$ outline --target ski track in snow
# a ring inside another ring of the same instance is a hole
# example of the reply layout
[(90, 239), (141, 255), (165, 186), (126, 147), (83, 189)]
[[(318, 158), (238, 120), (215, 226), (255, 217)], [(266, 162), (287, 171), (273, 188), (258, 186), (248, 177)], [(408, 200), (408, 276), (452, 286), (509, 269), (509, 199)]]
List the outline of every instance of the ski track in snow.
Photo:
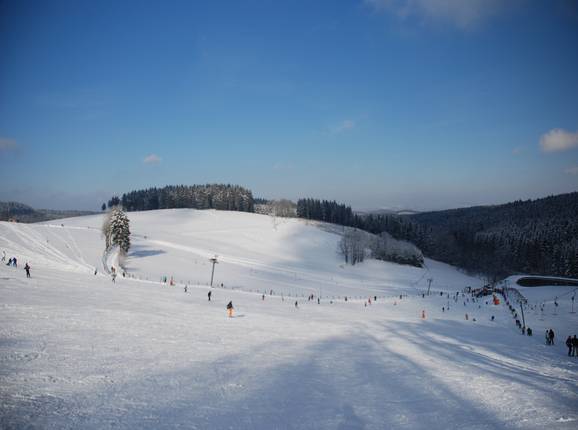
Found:
[[(357, 268), (342, 268), (332, 248), (335, 238), (289, 221), (271, 226), (270, 218), (211, 212), (160, 211), (156, 214), (130, 214), (135, 245), (139, 250), (127, 264), (153, 280), (163, 273), (184, 279), (193, 266), (209, 272), (209, 263), (191, 264), (192, 254), (205, 259), (220, 250), (219, 280), (235, 285), (228, 276), (274, 289), (276, 294), (265, 298), (248, 291), (214, 288), (212, 302), (207, 302), (208, 287), (192, 284), (189, 293), (155, 282), (118, 278), (114, 285), (108, 276), (92, 275), (103, 259), (98, 216), (62, 220), (63, 226), (0, 224), (0, 251), (31, 259), (33, 277), (27, 280), (21, 268), (0, 267), (0, 428), (44, 429), (353, 429), (576, 429), (578, 418), (578, 358), (567, 357), (563, 337), (578, 326), (575, 314), (552, 312), (554, 295), (562, 307), (570, 305), (565, 290), (532, 290), (526, 294), (533, 303), (548, 302), (546, 314), (528, 308), (528, 323), (536, 327), (534, 338), (520, 335), (506, 307), (453, 300), (435, 293), (422, 299), (426, 277), (436, 276), (434, 283), (452, 293), (476, 281), (433, 261), (428, 271), (368, 261)], [(177, 230), (147, 232), (166, 216), (175, 221), (193, 220), (229, 236), (230, 253), (223, 253), (223, 236), (211, 241), (202, 229), (176, 243)], [(321, 305), (301, 299), (297, 310), (291, 298), (282, 299), (278, 293), (316, 292), (322, 283), (324, 296), (362, 296), (379, 291), (379, 301), (364, 307), (364, 300), (322, 300)], [(558, 335), (556, 347), (545, 346), (541, 330), (554, 326)], [(281, 235), (290, 258), (281, 258), (273, 235)], [(319, 253), (319, 271), (299, 259), (300, 252), (308, 258)], [(236, 307), (236, 318), (226, 318), (224, 306), (231, 299)], [(300, 240), (304, 233), (313, 236), (317, 249)], [(252, 255), (250, 244), (258, 234), (263, 238)], [(114, 256), (105, 256), (106, 265), (113, 264)], [(419, 318), (426, 309), (426, 320)]]

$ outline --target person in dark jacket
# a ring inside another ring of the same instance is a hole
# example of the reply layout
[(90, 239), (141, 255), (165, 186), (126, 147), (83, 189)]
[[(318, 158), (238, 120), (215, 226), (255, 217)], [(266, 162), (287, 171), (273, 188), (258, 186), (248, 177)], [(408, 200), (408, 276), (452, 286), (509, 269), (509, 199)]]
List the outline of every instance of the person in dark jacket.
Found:
[(28, 263), (28, 261), (25, 265), (24, 270), (25, 268), (27, 278), (30, 278), (30, 267)]
[(208, 301), (211, 301), (212, 291), (209, 291), (208, 294)]
[(573, 356), (578, 356), (578, 339), (575, 334), (572, 339), (573, 351)]
[(568, 336), (565, 343), (568, 348), (568, 356), (572, 356), (573, 348), (572, 336)]
[(550, 344), (553, 345), (554, 345), (554, 341), (555, 335), (553, 330), (551, 329), (550, 328), (549, 333), (548, 337), (549, 335)]

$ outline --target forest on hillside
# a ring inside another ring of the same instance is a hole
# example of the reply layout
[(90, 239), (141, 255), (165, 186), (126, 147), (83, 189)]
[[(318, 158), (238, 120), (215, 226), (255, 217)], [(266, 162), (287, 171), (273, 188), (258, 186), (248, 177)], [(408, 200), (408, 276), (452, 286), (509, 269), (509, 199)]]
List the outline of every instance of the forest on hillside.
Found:
[(27, 205), (17, 202), (0, 202), (0, 221), (10, 221), (26, 223), (32, 223), (64, 218), (87, 215), (95, 213), (91, 211), (63, 210), (35, 209)]
[(332, 222), (361, 229), (376, 234), (387, 232), (397, 239), (410, 241), (419, 247), (426, 256), (460, 267), (469, 271), (497, 278), (517, 273), (578, 277), (578, 192), (534, 200), (518, 201), (502, 205), (484, 206), (407, 215), (375, 214), (354, 214), (350, 207), (333, 202), (302, 198), (297, 205), (298, 217)]
[(179, 208), (206, 209), (214, 209), (235, 211), (254, 212), (254, 199), (251, 191), (241, 186), (226, 184), (208, 184), (206, 185), (189, 185), (167, 186), (160, 188), (151, 188), (133, 191), (123, 194), (121, 198), (113, 197), (109, 202), (109, 207), (121, 204), (126, 211), (138, 211)]

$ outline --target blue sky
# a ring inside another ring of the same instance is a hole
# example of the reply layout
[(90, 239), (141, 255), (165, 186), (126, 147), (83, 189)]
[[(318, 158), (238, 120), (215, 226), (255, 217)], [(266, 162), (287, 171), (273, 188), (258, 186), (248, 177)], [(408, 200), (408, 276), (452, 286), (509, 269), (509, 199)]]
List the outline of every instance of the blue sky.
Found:
[(43, 1), (9, 0), (0, 3), (0, 200), (18, 200), (36, 207), (94, 209), (114, 193), (167, 184), (234, 183), (250, 187), (256, 196), (271, 198), (318, 197), (343, 201), (357, 208), (412, 208), (422, 210), (497, 203), (578, 190), (578, 3), (574, 1), (421, 0), (263, 1)]

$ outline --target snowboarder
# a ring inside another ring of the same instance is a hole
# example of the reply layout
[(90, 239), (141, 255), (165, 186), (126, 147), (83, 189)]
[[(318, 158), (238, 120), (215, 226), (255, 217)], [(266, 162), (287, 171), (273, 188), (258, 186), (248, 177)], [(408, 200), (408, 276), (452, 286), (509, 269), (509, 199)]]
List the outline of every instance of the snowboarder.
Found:
[(568, 356), (572, 356), (573, 348), (573, 346), (572, 337), (569, 335), (565, 343), (568, 348)]
[(233, 312), (234, 308), (231, 300), (227, 305), (226, 307), (228, 316), (230, 318), (234, 317), (233, 316)]
[(30, 278), (30, 267), (28, 263), (28, 261), (25, 265), (24, 270), (25, 268), (27, 278)]
[(209, 291), (208, 294), (208, 301), (212, 301), (211, 300), (212, 291)]
[(549, 335), (548, 335), (550, 340), (550, 344), (553, 345), (554, 345), (554, 341), (555, 335), (553, 330), (551, 328), (549, 331)]

